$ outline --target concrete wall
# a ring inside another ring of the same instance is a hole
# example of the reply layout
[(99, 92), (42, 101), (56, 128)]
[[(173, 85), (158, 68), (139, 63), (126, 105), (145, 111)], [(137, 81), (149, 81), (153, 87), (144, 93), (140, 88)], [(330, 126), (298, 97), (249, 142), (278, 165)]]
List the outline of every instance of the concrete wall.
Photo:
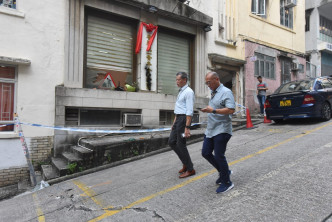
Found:
[[(14, 63), (17, 68), (17, 81), (15, 93), (16, 102), (15, 107), (15, 112), (17, 112), (22, 122), (39, 123), (50, 125), (54, 125), (55, 107), (55, 86), (63, 83), (64, 61), (64, 50), (66, 7), (66, 0), (54, 1), (50, 0), (40, 1), (26, 0), (24, 1), (17, 1), (17, 9), (11, 9), (0, 6), (0, 55), (9, 58), (21, 58), (30, 61), (30, 65), (26, 64)], [(0, 132), (0, 169), (22, 168), (26, 166), (26, 162), (17, 132)], [(29, 148), (31, 139), (38, 137), (43, 137), (48, 138), (54, 134), (53, 130), (27, 126), (22, 126)], [(39, 154), (38, 158), (43, 159)]]
[[(2, 56), (17, 58), (24, 58), (31, 61), (31, 66), (18, 66), (18, 74), (16, 96), (17, 100), (16, 109), (21, 121), (26, 121), (35, 123), (54, 124), (55, 86), (63, 83), (64, 59), (64, 29), (66, 13), (65, 1), (56, 1), (48, 0), (40, 2), (30, 0), (28, 1), (17, 1), (17, 11), (21, 12), (23, 16), (17, 16), (6, 14), (0, 12), (1, 29), (0, 30), (0, 47)], [(26, 137), (53, 135), (53, 131), (44, 129), (28, 127), (23, 127)]]
[[(65, 126), (65, 107), (88, 107), (109, 108), (121, 110), (122, 109), (126, 109), (141, 110), (143, 121), (143, 127), (152, 127), (159, 128), (159, 110), (174, 110), (174, 106), (177, 96), (171, 95), (158, 94), (150, 92), (143, 92), (139, 93), (133, 92), (126, 92), (103, 90), (72, 88), (59, 86), (60, 87), (56, 87), (56, 119), (55, 124), (59, 126)], [(80, 137), (95, 136), (92, 134), (63, 131), (56, 131), (54, 142), (54, 155), (60, 154), (62, 150), (66, 149), (65, 145), (72, 144), (76, 144)], [(204, 107), (208, 102), (207, 98), (196, 97), (195, 107)], [(105, 129), (105, 127), (87, 127), (91, 129)], [(115, 126), (111, 129), (121, 129), (123, 126)], [(202, 114), (201, 121), (205, 120), (203, 116), (207, 116)], [(110, 129), (110, 127), (106, 127), (106, 129)]]

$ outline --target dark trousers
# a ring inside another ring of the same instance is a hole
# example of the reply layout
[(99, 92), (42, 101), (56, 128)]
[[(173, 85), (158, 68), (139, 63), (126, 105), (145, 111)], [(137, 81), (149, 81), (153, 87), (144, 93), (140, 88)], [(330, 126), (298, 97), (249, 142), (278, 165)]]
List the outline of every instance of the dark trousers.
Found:
[[(222, 133), (210, 138), (206, 138), (206, 136), (205, 135), (203, 145), (202, 152), (202, 156), (211, 164), (217, 169), (220, 174), (221, 180), (223, 183), (227, 183), (230, 181), (229, 172), (229, 168), (225, 155), (227, 144), (231, 137), (231, 135), (227, 133)], [(212, 153), (214, 150), (214, 156)]]
[(168, 143), (169, 145), (174, 151), (178, 156), (182, 163), (186, 166), (188, 171), (194, 170), (193, 169), (193, 164), (190, 157), (188, 150), (186, 146), (186, 138), (182, 137), (183, 132), (184, 133), (186, 122), (186, 116), (184, 115), (182, 116), (177, 116), (169, 137)]
[(264, 105), (266, 97), (265, 95), (257, 95), (258, 101), (259, 101), (260, 109), (260, 113), (263, 114), (264, 114)]

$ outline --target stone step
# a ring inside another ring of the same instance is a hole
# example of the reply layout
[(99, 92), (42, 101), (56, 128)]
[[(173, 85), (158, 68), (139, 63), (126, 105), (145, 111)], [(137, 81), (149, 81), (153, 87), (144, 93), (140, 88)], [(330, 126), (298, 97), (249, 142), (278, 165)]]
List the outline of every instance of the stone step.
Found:
[(54, 166), (56, 170), (58, 175), (61, 176), (67, 175), (68, 171), (68, 165), (67, 161), (62, 158), (56, 158), (52, 157), (51, 160), (52, 165)]
[(93, 155), (93, 151), (91, 150), (89, 150), (79, 146), (71, 146), (71, 150), (76, 156), (81, 158), (84, 159), (88, 159)]
[(81, 162), (84, 160), (82, 159), (81, 158), (76, 156), (74, 153), (68, 152), (63, 152), (62, 155), (67, 162), (67, 164), (73, 163), (76, 162), (76, 163)]
[(58, 176), (57, 172), (52, 165), (41, 165), (42, 177), (43, 180), (46, 181), (59, 177), (59, 174)]
[(69, 152), (71, 148), (72, 145), (70, 144), (62, 144), (58, 146), (56, 150), (55, 148), (55, 152), (54, 155), (57, 156), (61, 155), (62, 152)]

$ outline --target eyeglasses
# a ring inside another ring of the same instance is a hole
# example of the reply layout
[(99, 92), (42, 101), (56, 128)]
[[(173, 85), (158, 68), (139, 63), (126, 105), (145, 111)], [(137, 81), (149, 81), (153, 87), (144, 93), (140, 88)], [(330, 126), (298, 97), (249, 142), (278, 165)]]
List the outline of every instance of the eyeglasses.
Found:
[(207, 85), (211, 84), (211, 81), (208, 81), (204, 83)]

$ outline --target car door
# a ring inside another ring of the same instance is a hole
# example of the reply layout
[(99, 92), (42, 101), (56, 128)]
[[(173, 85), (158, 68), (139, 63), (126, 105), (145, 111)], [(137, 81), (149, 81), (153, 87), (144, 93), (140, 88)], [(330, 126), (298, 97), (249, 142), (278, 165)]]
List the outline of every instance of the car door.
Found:
[(324, 88), (325, 86), (327, 90), (327, 98), (331, 105), (332, 103), (332, 77), (328, 77), (330, 78), (327, 78), (326, 84), (324, 84)]

